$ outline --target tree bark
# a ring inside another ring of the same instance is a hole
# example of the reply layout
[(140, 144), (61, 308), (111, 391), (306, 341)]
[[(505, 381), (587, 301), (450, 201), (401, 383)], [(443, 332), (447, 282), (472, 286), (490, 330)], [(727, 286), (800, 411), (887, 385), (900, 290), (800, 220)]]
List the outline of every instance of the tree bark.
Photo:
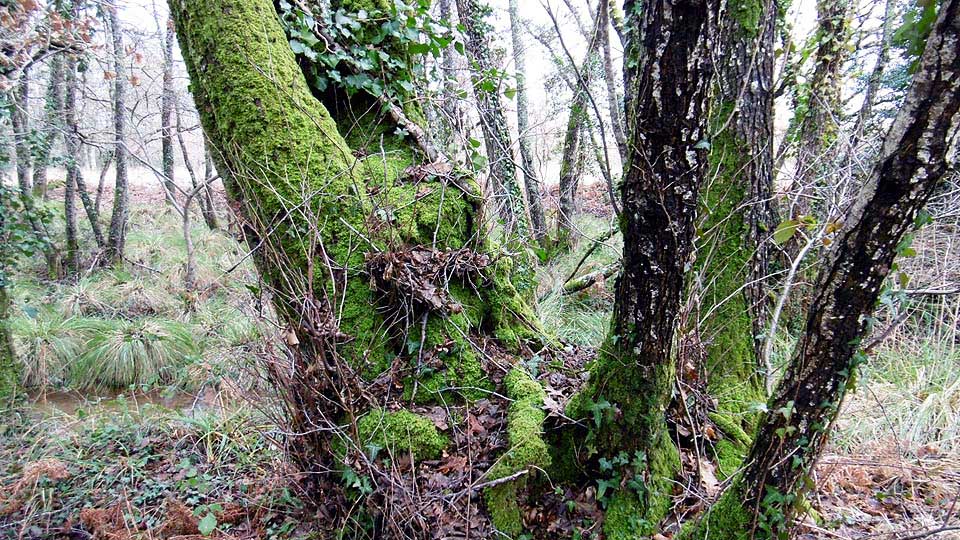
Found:
[[(270, 0), (171, 0), (170, 6), (204, 131), (215, 149), (214, 158), (265, 285), (269, 288), (291, 352), (291, 361), (272, 375), (287, 403), (296, 462), (311, 474), (308, 479), (319, 484), (312, 492), (318, 501), (339, 497), (340, 473), (345, 465), (363, 467), (362, 474), (378, 474), (363, 456), (371, 432), (363, 429), (364, 418), (414, 419), (436, 455), (443, 440), (430, 420), (404, 409), (409, 403), (442, 399), (464, 402), (463, 396), (480, 397), (493, 385), (469, 337), (482, 328), (515, 347), (539, 334), (531, 312), (501, 272), (506, 258), (483, 269), (476, 287), (452, 275), (449, 282), (414, 289), (388, 288), (395, 270), (416, 272), (418, 261), (438, 261), (457, 253), (465, 255), (485, 249), (475, 181), (421, 162), (412, 141), (391, 145), (391, 152), (355, 157), (329, 108), (349, 106), (338, 93), (314, 97), (295, 58)], [(429, 372), (404, 369), (401, 379), (393, 379), (396, 358), (415, 366), (421, 357), (408, 351), (413, 340), (424, 353), (446, 347), (450, 354), (434, 357), (439, 361)], [(529, 457), (503, 460), (488, 478), (507, 478), (530, 466), (547, 466), (545, 447)], [(459, 308), (435, 296), (417, 296), (425, 290), (448, 292)], [(431, 524), (401, 519), (415, 537)], [(524, 446), (540, 440), (540, 416)], [(376, 264), (408, 256), (406, 265), (389, 265), (390, 271)], [(402, 379), (402, 392), (381, 382)], [(505, 482), (496, 488), (517, 490), (515, 482)], [(345, 450), (360, 461), (347, 460)], [(356, 125), (345, 118), (346, 129)]]
[[(817, 0), (818, 21), (815, 37), (817, 41), (814, 71), (808, 88), (797, 107), (801, 111), (797, 129), (797, 170), (792, 191), (796, 199), (788, 215), (796, 217), (809, 215), (819, 207), (817, 186), (830, 169), (835, 152), (831, 151), (839, 127), (838, 118), (841, 113), (840, 95), (842, 82), (842, 67), (848, 55), (849, 22), (850, 0)], [(791, 253), (796, 253), (796, 249), (791, 249)]]
[(161, 137), (162, 169), (164, 176), (164, 187), (169, 204), (176, 206), (178, 189), (175, 181), (173, 132), (174, 128), (173, 120), (175, 95), (173, 89), (173, 47), (175, 34), (172, 21), (167, 21), (164, 45), (161, 105)]
[(627, 155), (627, 144), (622, 109), (623, 105), (618, 88), (618, 82), (613, 65), (611, 47), (611, 39), (609, 31), (610, 23), (610, 12), (615, 9), (610, 2), (607, 2), (606, 10), (603, 21), (600, 26), (602, 34), (600, 38), (603, 45), (603, 58), (605, 85), (607, 90), (608, 106), (614, 136), (622, 163), (626, 163)]
[(20, 373), (18, 360), (13, 340), (13, 335), (9, 325), (9, 313), (11, 301), (5, 282), (0, 281), (0, 410), (4, 409), (15, 397), (19, 384)]
[(125, 93), (126, 77), (123, 61), (125, 57), (123, 38), (116, 5), (111, 5), (106, 8), (109, 13), (109, 24), (112, 41), (112, 49), (115, 75), (114, 86), (113, 120), (115, 133), (114, 148), (114, 157), (116, 172), (113, 206), (104, 260), (108, 264), (117, 264), (121, 262), (124, 254), (129, 207), (128, 179), (125, 140), (125, 128), (126, 104)]
[(33, 192), (35, 196), (45, 200), (47, 196), (47, 169), (49, 165), (51, 152), (60, 130), (63, 126), (63, 87), (64, 63), (61, 55), (57, 54), (50, 61), (50, 73), (47, 93), (46, 116), (46, 124), (42, 139), (37, 148), (35, 164), (33, 172)]
[(517, 85), (516, 93), (519, 143), (522, 168), (530, 217), (531, 236), (535, 241), (542, 242), (546, 232), (546, 219), (544, 213), (540, 182), (534, 164), (529, 137), (528, 98), (526, 90), (525, 47), (522, 40), (521, 23), (518, 11), (518, 0), (510, 0), (509, 5), (510, 24)]
[(30, 170), (31, 154), (29, 142), (29, 117), (28, 113), (29, 101), (29, 71), (23, 70), (12, 93), (13, 103), (11, 114), (11, 126), (13, 131), (16, 157), (16, 170), (20, 201), (27, 214), (27, 219), (34, 234), (44, 242), (43, 252), (47, 267), (47, 276), (53, 280), (60, 276), (60, 259), (49, 241), (50, 237), (45, 224), (39, 219), (33, 198)]
[(486, 80), (495, 68), (488, 42), (491, 27), (484, 20), (484, 11), (475, 0), (456, 0), (459, 16), (466, 33), (466, 52), (475, 66), (472, 72), (473, 85), (478, 107), (488, 160), (495, 208), (502, 221), (507, 238), (515, 237), (527, 241), (530, 229), (522, 193), (517, 178), (507, 120), (500, 97), (498, 84), (492, 91), (484, 86), (492, 81)]
[(709, 0), (648, 0), (639, 5), (629, 0), (624, 7), (628, 17), (625, 68), (626, 109), (630, 120), (628, 161), (620, 191), (623, 209), (620, 222), (624, 246), (623, 269), (616, 283), (616, 298), (610, 332), (592, 369), (586, 388), (574, 399), (567, 411), (581, 417), (599, 413), (593, 443), (599, 456), (613, 456), (621, 452), (638, 458), (623, 473), (625, 479), (634, 477), (646, 486), (642, 491), (620, 489), (609, 504), (604, 528), (607, 538), (629, 538), (651, 534), (670, 506), (671, 481), (680, 464), (677, 451), (666, 431), (665, 411), (671, 395), (674, 372), (671, 348), (677, 324), (686, 274), (691, 267), (698, 197), (708, 164), (706, 147), (709, 82), (711, 74), (710, 51), (720, 2)]
[(705, 371), (710, 394), (718, 400), (714, 420), (726, 433), (725, 441), (717, 445), (721, 470), (730, 475), (739, 465), (739, 459), (748, 449), (756, 415), (750, 413), (751, 408), (766, 401), (761, 359), (763, 334), (768, 317), (765, 281), (768, 269), (770, 233), (775, 226), (771, 206), (773, 194), (773, 103), (774, 38), (776, 17), (774, 2), (766, 0), (748, 0), (736, 4), (720, 22), (718, 80), (713, 99), (709, 181), (701, 198), (703, 221), (697, 247), (698, 279), (692, 294), (697, 295), (701, 322), (698, 329), (706, 347)]
[(584, 145), (583, 136), (585, 125), (589, 119), (588, 100), (589, 87), (593, 77), (594, 65), (599, 59), (599, 52), (603, 33), (600, 25), (606, 21), (606, 9), (598, 9), (593, 28), (588, 38), (587, 50), (580, 68), (573, 67), (580, 72), (571, 104), (563, 145), (559, 183), (559, 195), (558, 238), (562, 241), (570, 237), (577, 208), (576, 194), (583, 168), (581, 157)]
[(866, 359), (863, 341), (884, 282), (908, 232), (914, 228), (917, 215), (929, 199), (948, 168), (947, 159), (960, 117), (960, 0), (944, 1), (906, 98), (884, 140), (879, 159), (837, 234), (818, 276), (804, 332), (794, 350), (788, 369), (778, 386), (758, 430), (743, 472), (701, 523), (692, 537), (715, 538), (741, 538), (745, 532), (762, 531), (776, 537), (792, 529), (795, 502), (804, 489), (804, 479), (820, 456), (848, 389), (854, 385), (855, 372)]
[[(97, 246), (100, 250), (106, 245), (99, 219), (99, 213), (97, 205), (92, 201), (84, 180), (80, 166), (82, 145), (79, 130), (79, 124), (77, 116), (77, 99), (80, 86), (77, 76), (77, 67), (78, 61), (75, 56), (69, 55), (64, 66), (65, 82), (65, 95), (63, 117), (65, 133), (65, 145), (68, 158), (67, 167), (67, 184), (71, 191), (78, 195), (82, 203)], [(68, 229), (72, 227), (74, 236), (73, 250), (78, 250), (75, 237), (76, 225), (74, 201), (68, 197), (65, 201), (65, 215), (68, 225)], [(75, 2), (74, 15), (79, 15), (79, 2)], [(68, 234), (68, 248), (66, 252), (71, 253), (70, 239)], [(71, 207), (70, 211), (66, 212), (68, 203)]]

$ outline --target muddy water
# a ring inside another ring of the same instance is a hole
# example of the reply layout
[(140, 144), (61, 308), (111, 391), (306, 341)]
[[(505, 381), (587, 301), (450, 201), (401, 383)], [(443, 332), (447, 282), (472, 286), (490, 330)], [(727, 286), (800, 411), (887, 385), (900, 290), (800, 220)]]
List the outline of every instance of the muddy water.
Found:
[(96, 392), (60, 391), (43, 391), (35, 390), (28, 393), (28, 401), (34, 409), (45, 414), (65, 414), (73, 416), (94, 410), (100, 413), (114, 411), (138, 411), (145, 405), (159, 406), (168, 409), (186, 411), (197, 408), (206, 408), (217, 405), (215, 396), (205, 392), (198, 396), (187, 393), (176, 393), (172, 395), (168, 392), (152, 391)]

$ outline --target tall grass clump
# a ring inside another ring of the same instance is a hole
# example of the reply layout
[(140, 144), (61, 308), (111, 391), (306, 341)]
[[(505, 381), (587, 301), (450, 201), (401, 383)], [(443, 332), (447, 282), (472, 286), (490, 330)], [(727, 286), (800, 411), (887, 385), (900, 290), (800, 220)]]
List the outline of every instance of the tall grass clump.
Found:
[(89, 335), (89, 322), (82, 318), (64, 316), (59, 312), (51, 310), (42, 310), (29, 312), (11, 319), (10, 324), (22, 367), (21, 374), (24, 386), (46, 388), (64, 383), (72, 365), (82, 352)]
[(170, 383), (176, 380), (179, 371), (196, 359), (199, 349), (189, 326), (174, 321), (154, 319), (146, 319), (135, 321), (125, 321), (119, 320), (105, 321), (93, 332), (71, 375), (72, 384), (81, 388), (104, 389), (117, 389), (135, 385), (150, 385)]

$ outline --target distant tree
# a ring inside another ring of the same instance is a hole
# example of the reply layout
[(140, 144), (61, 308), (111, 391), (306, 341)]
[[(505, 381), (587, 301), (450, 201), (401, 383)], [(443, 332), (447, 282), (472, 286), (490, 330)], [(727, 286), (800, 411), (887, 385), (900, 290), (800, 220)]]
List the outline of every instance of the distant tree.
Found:
[(530, 147), (529, 102), (526, 86), (525, 47), (523, 43), (522, 26), (518, 10), (518, 0), (509, 0), (509, 12), (512, 42), (516, 76), (516, 96), (519, 142), (522, 169), (531, 224), (531, 237), (538, 242), (542, 241), (546, 233), (546, 220), (544, 212), (541, 190), (541, 185), (533, 160), (533, 153)]
[(173, 87), (173, 51), (175, 35), (172, 21), (167, 21), (165, 25), (166, 29), (164, 43), (161, 104), (161, 135), (162, 169), (164, 176), (164, 187), (168, 201), (172, 204), (176, 204), (178, 188), (175, 181), (174, 162), (174, 102), (176, 98)]
[(120, 25), (116, 4), (103, 6), (107, 13), (109, 30), (112, 43), (112, 57), (114, 72), (113, 113), (114, 141), (114, 159), (116, 174), (114, 188), (114, 198), (108, 236), (106, 245), (104, 263), (117, 264), (122, 260), (125, 247), (129, 207), (129, 196), (127, 162), (127, 152), (125, 140), (126, 125), (126, 99), (125, 94), (127, 81), (123, 62), (126, 55), (123, 43), (122, 29)]
[(500, 95), (501, 90), (497, 75), (498, 71), (488, 44), (491, 28), (484, 18), (490, 8), (478, 4), (477, 0), (457, 0), (458, 13), (466, 34), (466, 52), (471, 63), (473, 87), (477, 102), (486, 149), (495, 210), (503, 222), (507, 237), (515, 236), (526, 241), (530, 228), (522, 192), (517, 178), (516, 167), (512, 152), (512, 144), (505, 112)]

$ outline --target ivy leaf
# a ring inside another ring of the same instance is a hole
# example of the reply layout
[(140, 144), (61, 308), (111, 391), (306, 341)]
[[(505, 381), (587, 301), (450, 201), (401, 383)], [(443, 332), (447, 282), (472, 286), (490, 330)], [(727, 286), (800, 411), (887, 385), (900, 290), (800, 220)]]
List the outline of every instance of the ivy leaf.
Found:
[(778, 245), (781, 245), (790, 240), (795, 235), (801, 224), (796, 220), (787, 220), (780, 223), (775, 230), (773, 237), (774, 242)]
[(209, 536), (216, 528), (218, 524), (217, 520), (213, 513), (208, 513), (198, 522), (198, 529), (200, 533), (204, 536)]

